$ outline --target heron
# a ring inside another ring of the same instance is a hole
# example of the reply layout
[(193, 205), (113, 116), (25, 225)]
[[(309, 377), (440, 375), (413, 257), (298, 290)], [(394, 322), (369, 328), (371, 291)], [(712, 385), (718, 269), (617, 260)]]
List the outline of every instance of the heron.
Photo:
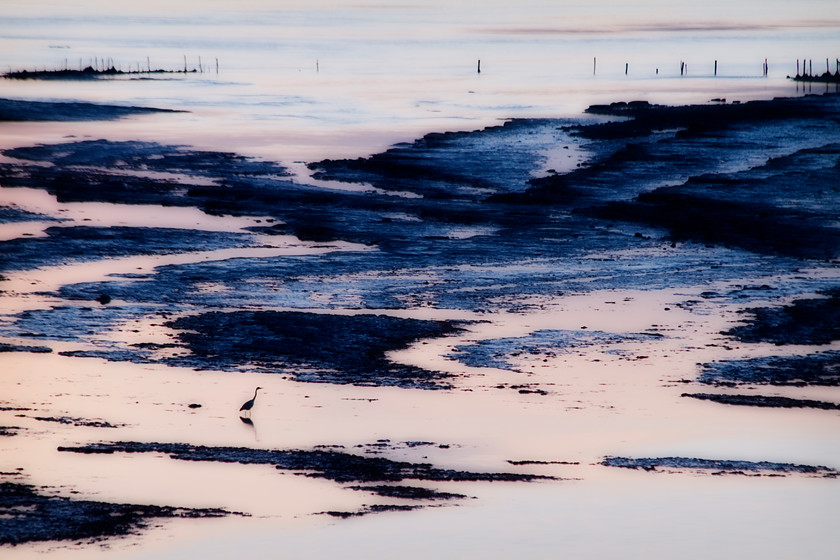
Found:
[(254, 405), (257, 396), (257, 392), (263, 387), (256, 387), (254, 397), (243, 404), (240, 409), (240, 414), (249, 414)]

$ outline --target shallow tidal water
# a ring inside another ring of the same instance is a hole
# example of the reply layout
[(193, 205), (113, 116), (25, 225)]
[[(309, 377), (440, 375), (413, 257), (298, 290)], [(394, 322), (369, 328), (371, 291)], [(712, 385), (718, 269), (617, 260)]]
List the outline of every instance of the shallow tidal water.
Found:
[[(348, 234), (331, 240), (298, 237), (294, 203), (227, 213), (178, 202), (179, 192), (227, 184), (229, 176), (158, 170), (152, 157), (138, 165), (65, 166), (75, 179), (110, 174), (176, 183), (172, 198), (158, 205), (63, 199), (46, 191), (48, 183), (0, 188), (0, 208), (32, 217), (0, 220), (0, 344), (0, 381), (0, 470), (4, 481), (29, 484), (48, 495), (118, 504), (221, 508), (238, 514), (208, 519), (152, 519), (128, 536), (0, 546), (2, 558), (223, 558), (264, 555), (279, 558), (483, 558), (834, 557), (840, 493), (840, 414), (835, 408), (738, 406), (683, 396), (688, 393), (736, 393), (840, 404), (838, 385), (701, 385), (703, 364), (840, 351), (840, 342), (806, 344), (742, 343), (724, 332), (745, 320), (742, 310), (823, 297), (840, 279), (837, 261), (765, 253), (692, 239), (672, 244), (665, 226), (588, 218), (562, 209), (539, 216), (540, 236), (524, 241), (512, 218), (436, 220), (429, 192), (411, 181), (324, 167), (316, 180), (308, 163), (370, 156), (432, 132), (477, 131), (515, 118), (555, 120), (443, 139), (441, 152), (417, 152), (471, 178), (453, 200), (466, 206), (491, 192), (520, 193), (532, 178), (569, 174), (621, 151), (611, 143), (590, 141), (563, 128), (612, 118), (581, 114), (589, 104), (642, 99), (667, 104), (745, 101), (835, 92), (834, 86), (790, 82), (798, 58), (826, 59), (840, 36), (840, 13), (832, 2), (745, 4), (695, 3), (664, 13), (669, 4), (545, 2), (451, 6), (430, 2), (363, 5), (338, 0), (318, 3), (146, 3), (142, 10), (90, 0), (72, 7), (50, 2), (5, 2), (0, 13), (0, 69), (76, 66), (100, 57), (131, 65), (203, 69), (165, 79), (61, 82), (0, 80), (0, 99), (79, 101), (188, 111), (95, 122), (1, 122), (0, 150), (94, 140), (147, 142), (234, 153), (287, 167), (291, 175), (248, 177), (258, 186), (356, 200), (346, 215), (323, 202), (323, 222)], [(324, 362), (261, 357), (262, 348), (226, 363), (189, 345), (173, 320), (217, 312), (235, 320), (245, 312), (383, 316), (459, 325), (444, 336), (420, 337), (384, 354), (399, 372), (441, 372), (440, 387), (313, 381)], [(813, 120), (737, 125), (710, 139), (682, 138), (671, 129), (637, 140), (651, 154), (685, 153), (685, 160), (640, 178), (629, 175), (616, 201), (701, 176), (748, 182), (785, 176), (788, 156), (829, 169), (840, 131)], [(464, 496), (426, 501), (384, 496), (299, 469), (174, 458), (163, 452), (93, 454), (58, 449), (104, 442), (152, 442), (266, 450), (327, 450), (472, 473), (507, 473), (553, 477), (528, 481), (418, 480), (395, 482)], [(707, 459), (826, 467), (830, 477), (799, 470), (609, 467), (607, 457)], [(71, 238), (77, 230), (99, 243), (117, 228), (158, 232), (159, 237), (72, 254), (25, 243)], [(257, 385), (263, 388), (247, 424), (237, 411)], [(12, 166), (55, 167), (6, 154), (0, 162)], [(838, 193), (828, 187), (816, 209), (828, 215)], [(379, 196), (374, 212), (355, 204)], [(343, 231), (337, 218), (359, 217)], [(346, 519), (324, 512), (367, 513)], [(394, 239), (365, 239), (383, 231)]]

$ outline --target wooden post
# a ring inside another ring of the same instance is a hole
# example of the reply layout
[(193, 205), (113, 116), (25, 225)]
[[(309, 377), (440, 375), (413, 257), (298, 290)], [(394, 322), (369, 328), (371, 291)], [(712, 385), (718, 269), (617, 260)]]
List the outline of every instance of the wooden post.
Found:
[(198, 64), (199, 72), (202, 73), (203, 73), (203, 68), (201, 60), (201, 58), (199, 55), (198, 60)]
[(216, 67), (216, 74), (220, 73), (219, 72), (219, 63), (218, 58), (215, 59)]
[(812, 59), (810, 59), (809, 62), (809, 75), (813, 75), (813, 70)]
[(319, 60), (316, 59), (316, 73), (319, 73)]
[(830, 73), (829, 60), (830, 59), (826, 58), (826, 74), (828, 74)]
[(185, 54), (184, 57), (184, 73), (187, 73), (187, 59)]
[(593, 76), (596, 75), (597, 59), (596, 57), (593, 57)]
[(480, 58), (477, 63), (477, 73), (480, 74), (481, 72), (481, 63)]
[(714, 62), (714, 76), (717, 76), (717, 69), (718, 63), (716, 59)]
[(629, 70), (629, 63), (626, 63), (625, 66), (625, 75), (627, 75)]

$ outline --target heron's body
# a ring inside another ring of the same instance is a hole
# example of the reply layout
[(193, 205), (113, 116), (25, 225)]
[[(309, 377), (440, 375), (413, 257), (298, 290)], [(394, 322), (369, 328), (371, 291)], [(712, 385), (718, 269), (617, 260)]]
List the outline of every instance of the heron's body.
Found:
[(253, 398), (243, 404), (240, 409), (240, 412), (244, 414), (249, 414), (254, 405), (257, 396), (257, 392), (262, 388), (261, 387), (257, 387)]

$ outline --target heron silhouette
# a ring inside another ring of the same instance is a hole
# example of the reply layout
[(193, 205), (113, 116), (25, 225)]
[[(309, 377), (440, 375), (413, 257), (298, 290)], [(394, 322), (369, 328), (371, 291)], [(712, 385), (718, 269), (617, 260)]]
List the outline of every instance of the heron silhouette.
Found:
[(249, 414), (253, 407), (257, 396), (257, 392), (263, 388), (259, 387), (256, 387), (254, 397), (243, 404), (240, 409), (240, 414), (245, 415)]

